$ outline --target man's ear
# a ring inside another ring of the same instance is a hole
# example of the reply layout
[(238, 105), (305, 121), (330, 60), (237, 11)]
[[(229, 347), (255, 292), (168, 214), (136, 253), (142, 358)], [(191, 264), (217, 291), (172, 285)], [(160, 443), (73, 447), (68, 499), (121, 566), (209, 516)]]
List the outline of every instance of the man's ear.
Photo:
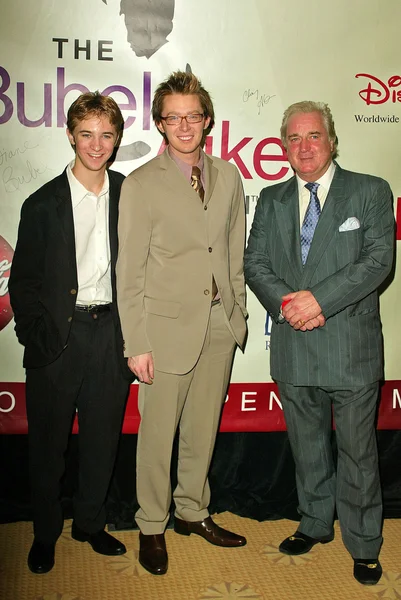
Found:
[(207, 117), (204, 122), (204, 128), (203, 128), (204, 130), (208, 129), (210, 122), (211, 118), (209, 117)]
[(159, 122), (158, 124), (156, 121), (156, 126), (158, 129), (160, 133), (164, 134), (165, 132), (163, 122)]
[(114, 146), (116, 148), (120, 145), (123, 135), (123, 131), (119, 131), (117, 134), (116, 139)]
[(75, 140), (72, 134), (67, 127), (66, 132), (67, 136), (71, 145), (74, 146), (75, 146)]

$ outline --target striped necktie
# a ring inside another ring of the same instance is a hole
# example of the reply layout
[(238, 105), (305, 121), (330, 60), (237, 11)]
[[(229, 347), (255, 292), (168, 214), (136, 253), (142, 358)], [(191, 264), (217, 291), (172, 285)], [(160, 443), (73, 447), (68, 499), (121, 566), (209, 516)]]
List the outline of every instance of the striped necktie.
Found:
[(194, 166), (192, 168), (191, 181), (191, 185), (193, 188), (198, 194), (202, 202), (204, 201), (204, 189), (201, 180), (201, 172), (199, 168), (200, 167)]

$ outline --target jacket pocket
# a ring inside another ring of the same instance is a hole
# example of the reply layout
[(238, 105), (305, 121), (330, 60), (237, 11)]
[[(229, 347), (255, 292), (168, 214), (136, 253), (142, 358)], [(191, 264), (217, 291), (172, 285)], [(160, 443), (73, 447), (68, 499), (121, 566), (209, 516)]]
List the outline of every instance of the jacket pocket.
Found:
[(370, 313), (374, 313), (374, 312), (378, 313), (378, 311), (376, 307), (371, 307), (369, 308), (361, 309), (361, 310), (354, 312), (351, 315), (350, 313), (350, 317), (353, 317), (366, 315)]
[(181, 304), (177, 302), (171, 301), (160, 300), (148, 297), (145, 297), (144, 300), (145, 309), (146, 313), (157, 315), (174, 319), (178, 318), (181, 308)]

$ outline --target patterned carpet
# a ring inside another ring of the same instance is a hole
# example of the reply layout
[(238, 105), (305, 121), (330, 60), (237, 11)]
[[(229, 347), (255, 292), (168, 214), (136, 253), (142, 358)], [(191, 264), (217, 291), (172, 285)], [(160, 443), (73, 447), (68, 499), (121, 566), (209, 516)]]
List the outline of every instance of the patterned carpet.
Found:
[(278, 553), (278, 544), (296, 529), (296, 523), (285, 520), (261, 523), (225, 512), (214, 517), (220, 525), (247, 536), (248, 546), (236, 549), (224, 549), (212, 546), (198, 536), (182, 537), (168, 529), (166, 537), (169, 554), (169, 570), (165, 576), (151, 576), (138, 563), (138, 531), (119, 532), (118, 536), (127, 546), (128, 554), (118, 557), (107, 557), (94, 553), (88, 544), (75, 542), (70, 536), (71, 521), (66, 521), (63, 533), (57, 545), (55, 567), (49, 574), (35, 576), (26, 567), (26, 558), (32, 541), (31, 524), (23, 522), (0, 525), (0, 600), (241, 600), (245, 599), (272, 600), (401, 600), (401, 520), (386, 520), (384, 527), (385, 540), (381, 554), (383, 577), (377, 586), (361, 586), (352, 576), (353, 562), (343, 546), (337, 522), (335, 541), (329, 544), (315, 546), (309, 554), (293, 558)]

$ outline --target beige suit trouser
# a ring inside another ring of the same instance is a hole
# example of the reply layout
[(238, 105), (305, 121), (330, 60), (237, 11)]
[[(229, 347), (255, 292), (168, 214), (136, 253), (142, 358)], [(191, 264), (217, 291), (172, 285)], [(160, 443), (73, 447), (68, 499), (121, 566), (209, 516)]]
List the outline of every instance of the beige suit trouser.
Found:
[(137, 456), (137, 496), (140, 507), (136, 514), (136, 522), (144, 535), (161, 534), (168, 523), (171, 498), (170, 468), (172, 449), (176, 431), (179, 424), (179, 449), (177, 475), (178, 482), (173, 494), (176, 517), (189, 521), (200, 521), (209, 516), (207, 508), (210, 501), (210, 490), (207, 478), (216, 437), (222, 407), (228, 386), (235, 345), (234, 339), (229, 329), (223, 307), (219, 304), (212, 307), (208, 328), (201, 354), (195, 366), (189, 373), (182, 375), (160, 372), (155, 363), (155, 373), (153, 385), (140, 384), (139, 395), (139, 410), (141, 417), (138, 437)]

